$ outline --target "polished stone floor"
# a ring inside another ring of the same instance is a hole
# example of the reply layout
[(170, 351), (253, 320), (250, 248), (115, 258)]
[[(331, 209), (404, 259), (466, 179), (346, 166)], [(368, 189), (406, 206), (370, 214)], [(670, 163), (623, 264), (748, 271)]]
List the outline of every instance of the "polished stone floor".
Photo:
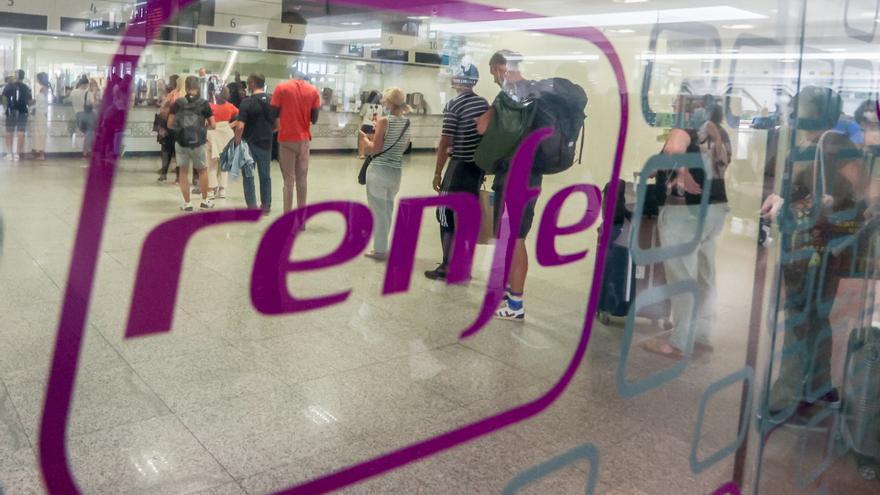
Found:
[[(561, 251), (591, 248), (588, 260), (561, 267), (542, 267), (533, 261), (526, 294), (526, 323), (493, 322), (470, 340), (457, 337), (478, 311), (492, 254), (491, 247), (478, 247), (473, 281), (466, 287), (450, 287), (419, 275), (438, 261), (437, 227), (431, 211), (425, 214), (410, 293), (381, 297), (384, 265), (362, 257), (340, 267), (288, 277), (288, 288), (299, 296), (316, 296), (352, 287), (352, 295), (343, 305), (289, 317), (263, 317), (250, 306), (249, 285), (254, 253), (264, 230), (281, 212), (281, 175), (273, 163), (273, 215), (256, 223), (213, 227), (196, 235), (187, 248), (172, 333), (135, 340), (122, 338), (142, 242), (152, 227), (179, 214), (177, 187), (155, 183), (156, 158), (125, 158), (116, 179), (105, 230), (67, 439), (69, 460), (83, 493), (268, 494), (533, 400), (550, 388), (569, 364), (582, 331), (592, 273), (595, 232), (558, 240)], [(498, 493), (517, 473), (590, 441), (600, 450), (598, 469), (583, 460), (549, 476), (520, 493), (583, 494), (588, 476), (598, 476), (597, 494), (708, 494), (733, 477), (732, 455), (696, 476), (688, 463), (700, 401), (708, 385), (744, 367), (754, 273), (754, 240), (725, 231), (718, 252), (720, 308), (713, 354), (696, 354), (680, 377), (628, 400), (617, 394), (616, 377), (624, 334), (621, 322), (594, 324), (588, 351), (571, 385), (557, 402), (537, 417), (343, 490), (347, 493)], [(85, 171), (80, 160), (0, 163), (0, 208), (6, 225), (0, 269), (0, 493), (14, 494), (44, 493), (35, 459), (45, 385), (81, 202)], [(355, 182), (359, 161), (347, 156), (315, 155), (310, 169), (310, 201), (342, 199), (364, 201), (364, 189)], [(712, 396), (700, 434), (698, 457), (704, 458), (736, 439), (741, 387), (733, 385)], [(762, 493), (797, 493), (799, 435), (782, 432), (767, 452)], [(835, 461), (824, 478), (802, 493), (878, 493), (880, 484), (861, 481), (848, 456)], [(336, 216), (318, 216), (297, 243), (296, 260), (321, 255), (338, 244), (342, 223)], [(407, 160), (401, 196), (429, 195), (434, 157), (418, 154)], [(627, 380), (637, 380), (672, 364), (633, 345), (626, 368)], [(547, 179), (539, 211), (552, 192), (576, 180), (605, 184), (606, 173), (583, 168)], [(243, 205), (240, 183), (231, 183), (228, 199), (217, 202), (220, 208)], [(634, 334), (636, 343), (661, 331), (642, 321)], [(584, 204), (573, 198), (562, 219), (575, 222)], [(749, 477), (755, 473), (754, 460), (748, 459)]]

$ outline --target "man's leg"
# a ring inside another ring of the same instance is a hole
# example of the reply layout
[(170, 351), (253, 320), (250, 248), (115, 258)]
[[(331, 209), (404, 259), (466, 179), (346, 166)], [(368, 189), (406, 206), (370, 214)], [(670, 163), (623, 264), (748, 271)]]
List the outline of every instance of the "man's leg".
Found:
[(286, 213), (292, 210), (293, 204), (293, 193), (295, 185), (296, 151), (292, 143), (286, 142), (279, 142), (278, 158), (283, 180), (283, 211)]
[[(270, 212), (272, 199), (271, 194), (271, 178), (270, 174), (271, 170), (271, 149), (263, 149), (255, 146), (251, 148), (253, 158), (256, 163), (257, 173), (259, 174), (260, 194), (260, 206), (264, 213)], [(254, 203), (256, 203), (256, 198), (253, 198)]]
[(307, 180), (310, 155), (310, 144), (308, 140), (297, 143), (297, 149), (295, 175), (295, 182), (297, 201), (297, 208), (305, 207), (307, 203)]

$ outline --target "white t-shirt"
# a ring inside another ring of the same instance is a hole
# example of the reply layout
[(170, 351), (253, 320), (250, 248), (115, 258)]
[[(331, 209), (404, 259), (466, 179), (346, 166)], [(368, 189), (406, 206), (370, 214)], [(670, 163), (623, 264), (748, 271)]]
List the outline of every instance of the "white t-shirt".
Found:
[(87, 90), (83, 88), (78, 88), (71, 91), (68, 99), (72, 103), (75, 113), (80, 113), (84, 111), (85, 97)]
[(374, 118), (379, 118), (382, 114), (382, 106), (378, 104), (372, 104), (364, 103), (361, 108), (362, 126), (368, 126), (372, 127), (375, 125)]

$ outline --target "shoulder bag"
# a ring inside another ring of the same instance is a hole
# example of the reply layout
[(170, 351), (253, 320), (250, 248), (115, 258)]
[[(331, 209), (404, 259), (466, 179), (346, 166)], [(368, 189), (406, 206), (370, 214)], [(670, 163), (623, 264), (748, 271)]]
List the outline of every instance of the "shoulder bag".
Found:
[(409, 129), (410, 121), (408, 118), (403, 129), (393, 144), (385, 149), (381, 152), (375, 155), (371, 155), (366, 157), (360, 169), (358, 176), (358, 182), (361, 186), (366, 184), (366, 176), (368, 168), (372, 160), (382, 155), (387, 152), (399, 143), (399, 142)]

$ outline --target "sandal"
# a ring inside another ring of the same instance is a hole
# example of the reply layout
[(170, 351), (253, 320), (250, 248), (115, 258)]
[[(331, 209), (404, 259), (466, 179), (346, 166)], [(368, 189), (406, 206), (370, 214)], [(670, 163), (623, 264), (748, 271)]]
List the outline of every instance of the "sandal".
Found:
[(683, 352), (667, 342), (655, 339), (651, 339), (641, 343), (640, 347), (646, 351), (674, 360), (681, 360), (683, 357)]

